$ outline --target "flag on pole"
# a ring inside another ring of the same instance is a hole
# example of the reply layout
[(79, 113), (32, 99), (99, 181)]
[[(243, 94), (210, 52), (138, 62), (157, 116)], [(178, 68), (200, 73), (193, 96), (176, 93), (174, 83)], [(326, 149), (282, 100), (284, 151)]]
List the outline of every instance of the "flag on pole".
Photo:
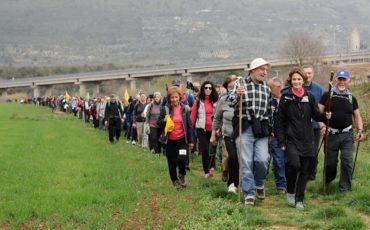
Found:
[(86, 98), (84, 99), (89, 100), (90, 98), (89, 92), (88, 91), (86, 94)]
[(124, 99), (126, 103), (127, 105), (128, 103), (129, 95), (127, 89), (125, 89), (124, 98)]
[(65, 92), (65, 100), (68, 102), (70, 100), (70, 96), (66, 90)]

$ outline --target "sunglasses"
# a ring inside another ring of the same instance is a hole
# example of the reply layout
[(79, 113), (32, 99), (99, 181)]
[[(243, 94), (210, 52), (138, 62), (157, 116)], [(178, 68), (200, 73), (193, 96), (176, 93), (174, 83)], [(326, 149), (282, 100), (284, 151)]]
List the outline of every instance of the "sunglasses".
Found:
[(212, 90), (212, 87), (204, 87), (205, 91), (207, 89)]

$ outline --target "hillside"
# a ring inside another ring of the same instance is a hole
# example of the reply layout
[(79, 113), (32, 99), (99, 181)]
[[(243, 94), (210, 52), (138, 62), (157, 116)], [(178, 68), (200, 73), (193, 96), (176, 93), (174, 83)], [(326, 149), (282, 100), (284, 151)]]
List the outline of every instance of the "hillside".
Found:
[(308, 31), (323, 42), (328, 53), (335, 51), (347, 53), (350, 31), (355, 25), (361, 32), (362, 41), (365, 46), (370, 43), (370, 14), (370, 3), (365, 0), (342, 1), (298, 0), (264, 0), (258, 1), (244, 0), (240, 1), (236, 0), (225, 1), (219, 0), (181, 0), (177, 1), (159, 0), (128, 0), (124, 1), (114, 0), (109, 1), (87, 0), (72, 1), (68, 0), (53, 1), (49, 0), (3, 0), (0, 4), (0, 64), (25, 65), (74, 65), (103, 63), (149, 65), (189, 64), (252, 58), (256, 56), (275, 57), (279, 55), (279, 49), (290, 31)]

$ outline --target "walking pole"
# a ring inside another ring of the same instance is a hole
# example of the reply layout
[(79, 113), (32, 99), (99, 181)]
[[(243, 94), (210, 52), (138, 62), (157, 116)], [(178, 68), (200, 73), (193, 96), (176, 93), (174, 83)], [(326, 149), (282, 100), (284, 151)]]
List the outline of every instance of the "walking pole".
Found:
[[(238, 203), (240, 203), (241, 192), (242, 188), (241, 187), (242, 169), (242, 156), (243, 158), (242, 149), (242, 113), (243, 95), (240, 95), (239, 102), (239, 146), (239, 170), (238, 193)], [(242, 78), (243, 77), (239, 76), (238, 77), (239, 86), (244, 86), (243, 83)]]
[(357, 145), (356, 149), (355, 158), (352, 172), (351, 176), (353, 179), (353, 176), (355, 169), (357, 158), (358, 152), (360, 145), (360, 141), (359, 139)]
[[(324, 144), (324, 159), (323, 178), (323, 190), (324, 196), (326, 193), (326, 173), (327, 155), (327, 151), (328, 133), (330, 119), (327, 119), (324, 139), (325, 137)], [(331, 108), (331, 104), (332, 96), (331, 98), (332, 83), (334, 75), (334, 73), (332, 70), (330, 76), (329, 88), (328, 92), (329, 94), (329, 98), (326, 108), (327, 106), (327, 112), (330, 112)]]
[(325, 137), (323, 138), (322, 139), (318, 149), (316, 156), (318, 156), (318, 154), (319, 154), (323, 144)]

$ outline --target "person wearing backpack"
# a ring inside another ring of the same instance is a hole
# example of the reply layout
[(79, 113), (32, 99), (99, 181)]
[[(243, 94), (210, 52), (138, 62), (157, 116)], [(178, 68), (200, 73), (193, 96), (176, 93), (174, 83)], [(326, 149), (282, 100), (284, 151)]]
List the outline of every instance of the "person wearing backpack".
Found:
[[(319, 103), (319, 107), (322, 112), (327, 111), (329, 98), (331, 95), (331, 105), (330, 109), (333, 114), (330, 120), (328, 129), (326, 172), (325, 178), (326, 186), (336, 178), (337, 172), (338, 156), (340, 151), (340, 171), (339, 188), (340, 192), (347, 192), (351, 191), (353, 168), (354, 131), (352, 126), (354, 118), (354, 123), (357, 129), (356, 139), (360, 142), (364, 140), (363, 129), (363, 123), (358, 104), (356, 98), (351, 93), (348, 88), (350, 83), (350, 73), (346, 70), (339, 70), (336, 75), (336, 78), (331, 92), (326, 92), (321, 99)], [(321, 129), (323, 133), (326, 128), (324, 124), (321, 124)]]
[(135, 106), (133, 112), (133, 127), (136, 128), (137, 132), (138, 146), (143, 148), (147, 146), (145, 146), (144, 137), (145, 133), (144, 132), (144, 127), (145, 117), (143, 113), (146, 106), (146, 102), (147, 98), (145, 94), (144, 93), (140, 93), (140, 98), (138, 102)]
[(122, 116), (123, 112), (122, 110), (121, 103), (117, 100), (115, 95), (111, 95), (110, 100), (111, 101), (108, 101), (106, 105), (104, 118), (105, 120), (105, 124), (108, 128), (109, 137), (109, 141), (114, 144), (114, 136), (116, 139), (116, 141), (119, 141), (120, 136), (121, 132), (121, 128)]
[(159, 155), (161, 152), (161, 145), (159, 141), (159, 138), (162, 132), (162, 128), (158, 126), (157, 122), (160, 114), (161, 105), (161, 101), (162, 97), (160, 92), (155, 92), (153, 95), (153, 100), (149, 105), (148, 112), (147, 110), (146, 117), (146, 122), (150, 128), (149, 135), (149, 139), (152, 144), (152, 150), (153, 154)]
[[(181, 101), (182, 93), (180, 87), (173, 86), (168, 89), (167, 93), (168, 103), (161, 108), (160, 115), (158, 119), (157, 124), (165, 130), (165, 134), (163, 139), (163, 143), (166, 149), (166, 154), (170, 177), (174, 187), (178, 190), (185, 188), (187, 186), (185, 178), (186, 172), (185, 165), (186, 157), (189, 153), (188, 148), (192, 149), (194, 145), (192, 132), (193, 130), (190, 119), (190, 115), (185, 106)], [(179, 176), (177, 173), (177, 167), (179, 171)]]

